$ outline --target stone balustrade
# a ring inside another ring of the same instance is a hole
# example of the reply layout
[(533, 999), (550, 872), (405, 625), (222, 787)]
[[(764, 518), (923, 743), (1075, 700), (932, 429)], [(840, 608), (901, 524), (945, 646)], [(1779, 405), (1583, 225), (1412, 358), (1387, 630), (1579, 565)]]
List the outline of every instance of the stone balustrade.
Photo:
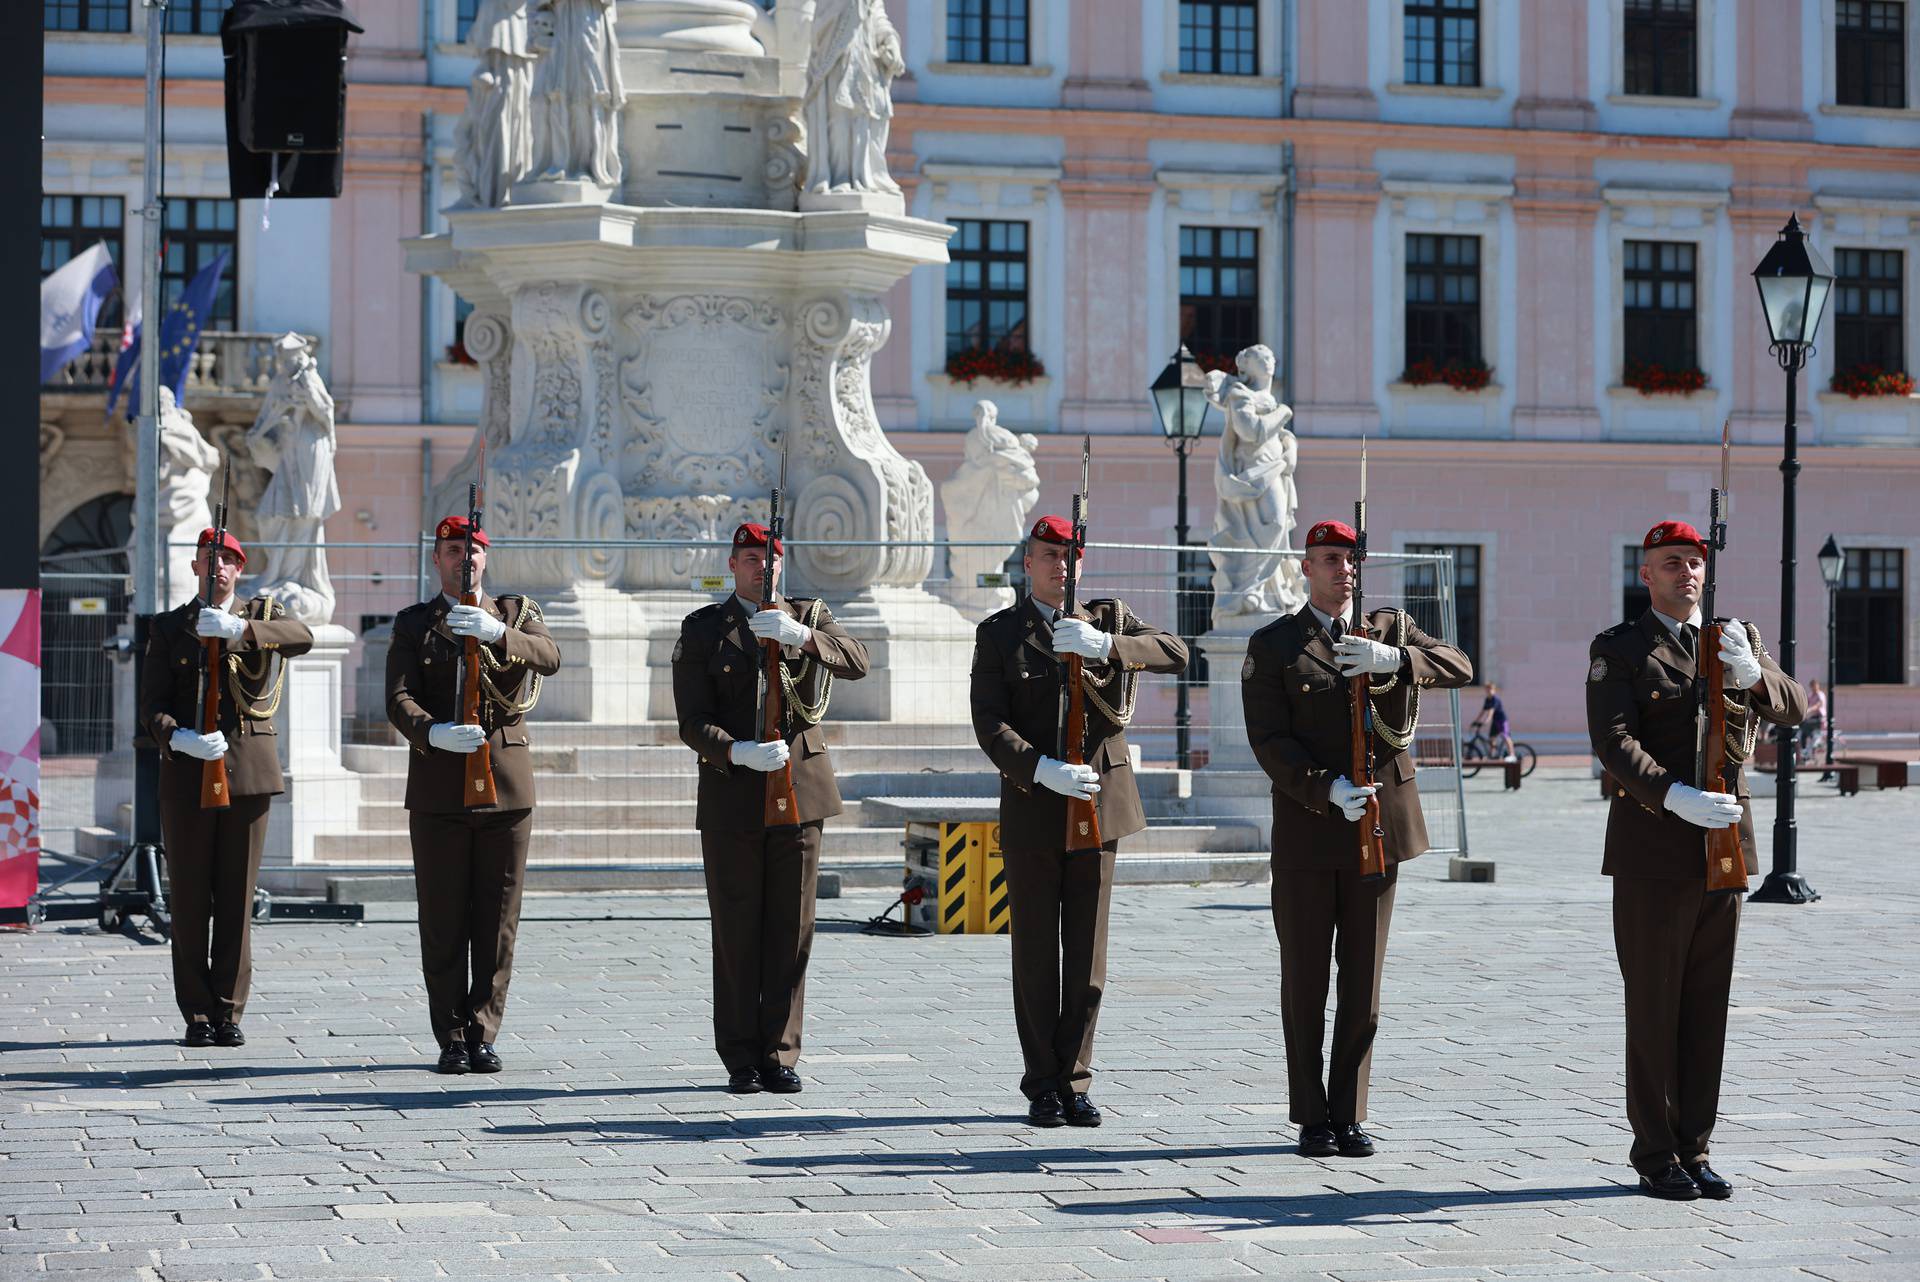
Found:
[[(228, 331), (202, 331), (190, 361), (185, 388), (189, 398), (198, 395), (263, 395), (273, 373), (272, 345), (279, 333)], [(120, 352), (121, 330), (104, 328), (96, 330), (91, 345), (58, 371), (44, 387), (50, 391), (106, 391)], [(306, 336), (317, 356), (321, 340), (313, 335)]]

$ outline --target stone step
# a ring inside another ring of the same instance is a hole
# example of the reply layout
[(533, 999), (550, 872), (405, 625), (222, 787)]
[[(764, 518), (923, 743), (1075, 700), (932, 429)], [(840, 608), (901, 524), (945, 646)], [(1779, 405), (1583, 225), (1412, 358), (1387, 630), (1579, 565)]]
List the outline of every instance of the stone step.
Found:
[[(684, 748), (676, 722), (665, 720), (623, 724), (547, 721), (531, 722), (531, 736), (537, 749), (674, 746)], [(976, 742), (971, 726), (965, 723), (935, 723), (843, 721), (830, 718), (823, 724), (829, 744), (882, 747), (900, 745), (975, 746)], [(356, 730), (356, 737), (365, 739), (365, 746), (396, 746), (404, 743), (385, 723), (375, 728)]]
[[(699, 834), (691, 828), (659, 828), (633, 832), (535, 827), (529, 863), (539, 866), (645, 865), (697, 865), (700, 861)], [(1258, 829), (1250, 824), (1156, 826), (1126, 839), (1123, 844), (1129, 856), (1153, 856), (1194, 853), (1263, 853)], [(409, 837), (404, 829), (316, 836), (314, 851), (316, 861), (332, 865), (399, 867), (411, 865)], [(836, 828), (828, 837), (822, 859), (829, 863), (902, 861), (900, 828)]]

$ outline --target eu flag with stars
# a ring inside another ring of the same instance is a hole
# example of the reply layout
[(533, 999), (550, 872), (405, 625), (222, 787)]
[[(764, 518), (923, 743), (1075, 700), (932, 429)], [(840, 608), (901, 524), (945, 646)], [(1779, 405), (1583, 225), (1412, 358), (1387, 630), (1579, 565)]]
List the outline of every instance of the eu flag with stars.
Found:
[[(187, 285), (180, 297), (168, 305), (162, 318), (160, 384), (172, 389), (177, 404), (183, 400), (183, 387), (191, 356), (213, 306), (220, 279), (231, 253), (223, 248)], [(122, 389), (127, 386), (131, 372), (138, 367), (142, 344), (142, 332), (136, 331), (132, 344), (120, 354), (110, 389), (108, 410), (111, 414)], [(130, 396), (126, 417), (136, 417), (138, 396)]]

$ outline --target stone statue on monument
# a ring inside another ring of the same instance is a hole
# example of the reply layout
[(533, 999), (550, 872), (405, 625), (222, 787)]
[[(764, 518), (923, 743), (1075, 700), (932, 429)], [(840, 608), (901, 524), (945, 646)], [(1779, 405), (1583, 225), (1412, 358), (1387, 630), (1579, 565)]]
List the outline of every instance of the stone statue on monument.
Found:
[(213, 473), (222, 460), (218, 449), (202, 437), (189, 412), (175, 402), (173, 389), (163, 384), (159, 390), (160, 470), (156, 503), (160, 544), (164, 549), (165, 605), (171, 607), (199, 590), (191, 568), (200, 532), (212, 524), (210, 496)]
[(899, 34), (886, 15), (883, 0), (821, 0), (816, 12), (803, 113), (807, 162), (803, 191), (812, 194), (900, 194), (890, 175), (885, 154), (892, 120), (891, 82), (906, 70)]
[(623, 175), (618, 123), (627, 95), (621, 77), (615, 19), (615, 0), (537, 0), (530, 19), (530, 44), (537, 54), (531, 81), (532, 152), (531, 175), (536, 181), (584, 180), (608, 188), (618, 187)]
[(1214, 573), (1213, 628), (1221, 629), (1234, 619), (1257, 624), (1270, 615), (1295, 612), (1306, 598), (1298, 560), (1286, 554), (1298, 504), (1295, 477), (1297, 442), (1289, 427), (1294, 412), (1273, 395), (1275, 358), (1268, 346), (1255, 344), (1237, 353), (1238, 378), (1217, 370), (1207, 373), (1208, 399), (1222, 411), (1225, 421), (1213, 476), (1218, 507), (1210, 541), (1217, 547), (1248, 549), (1250, 554), (1213, 553)]
[(322, 382), (306, 338), (290, 332), (274, 342), (275, 370), (260, 412), (245, 438), (255, 463), (273, 473), (259, 501), (256, 517), (261, 543), (293, 545), (268, 548), (252, 592), (273, 594), (294, 617), (313, 626), (330, 622), (335, 600), (325, 557), (323, 523), (341, 508), (334, 466), (336, 443), (333, 401)]
[(950, 549), (951, 585), (942, 593), (962, 609), (993, 611), (1014, 604), (1013, 588), (978, 588), (976, 575), (1000, 571), (1027, 531), (1027, 519), (1039, 497), (1040, 483), (1033, 456), (1038, 440), (1033, 434), (1016, 434), (998, 424), (996, 404), (983, 398), (974, 404), (974, 425), (965, 438), (964, 459), (958, 471), (940, 487), (948, 537), (953, 543), (991, 543), (990, 547), (954, 547)]
[(532, 166), (531, 88), (535, 55), (530, 43), (528, 0), (481, 0), (466, 42), (479, 64), (469, 83), (468, 104), (456, 128), (456, 173), (464, 204), (495, 209), (506, 203), (511, 185), (526, 177)]

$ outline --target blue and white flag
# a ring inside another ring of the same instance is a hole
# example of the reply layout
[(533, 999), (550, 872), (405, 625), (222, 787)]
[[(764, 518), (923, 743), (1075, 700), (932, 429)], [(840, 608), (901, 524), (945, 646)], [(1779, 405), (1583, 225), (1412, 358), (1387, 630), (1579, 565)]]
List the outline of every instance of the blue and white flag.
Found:
[[(223, 248), (219, 254), (191, 279), (179, 298), (166, 306), (162, 319), (160, 385), (171, 388), (177, 403), (183, 399), (183, 387), (189, 363), (201, 332), (213, 306), (219, 283), (231, 251)], [(121, 352), (109, 390), (108, 412), (112, 412), (121, 391), (130, 381), (129, 374), (140, 367), (144, 322), (135, 332), (132, 343)], [(129, 397), (128, 418), (137, 414), (138, 393)]]
[(41, 282), (40, 302), (41, 383), (50, 383), (59, 370), (90, 346), (101, 305), (119, 282), (107, 245), (98, 242), (60, 267)]

